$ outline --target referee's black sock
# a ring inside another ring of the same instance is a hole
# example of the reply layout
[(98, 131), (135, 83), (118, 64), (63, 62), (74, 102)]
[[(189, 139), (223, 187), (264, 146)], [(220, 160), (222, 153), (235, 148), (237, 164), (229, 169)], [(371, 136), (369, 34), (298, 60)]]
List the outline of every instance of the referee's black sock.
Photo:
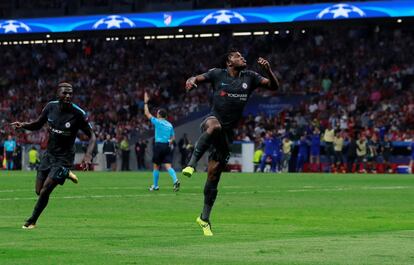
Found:
[(203, 155), (209, 148), (212, 141), (213, 135), (206, 132), (205, 132), (203, 133), (202, 133), (197, 142), (188, 165), (194, 168), (196, 167), (197, 163), (201, 158)]

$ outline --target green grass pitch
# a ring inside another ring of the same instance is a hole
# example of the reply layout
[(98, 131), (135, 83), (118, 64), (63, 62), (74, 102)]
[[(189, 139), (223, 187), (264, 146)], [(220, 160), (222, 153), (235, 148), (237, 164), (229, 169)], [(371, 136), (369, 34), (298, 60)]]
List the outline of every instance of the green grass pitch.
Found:
[(165, 172), (161, 172), (160, 191), (155, 193), (148, 192), (152, 177), (150, 172), (107, 173), (89, 172), (78, 172), (80, 183), (76, 185), (70, 182), (58, 187), (52, 195), (48, 206), (40, 218), (36, 229), (29, 231), (20, 229), (24, 220), (30, 215), (36, 200), (34, 192), (34, 172), (1, 172), (0, 177), (0, 265), (95, 264), (216, 264), (270, 264), (325, 265), (348, 264), (414, 264), (414, 175), (268, 174), (223, 174), (219, 189), (219, 194), (211, 218), (214, 237), (204, 237), (201, 230), (195, 222), (203, 203), (202, 192), (206, 174), (198, 173), (191, 179), (181, 178), (182, 188), (179, 193), (173, 193), (171, 180)]

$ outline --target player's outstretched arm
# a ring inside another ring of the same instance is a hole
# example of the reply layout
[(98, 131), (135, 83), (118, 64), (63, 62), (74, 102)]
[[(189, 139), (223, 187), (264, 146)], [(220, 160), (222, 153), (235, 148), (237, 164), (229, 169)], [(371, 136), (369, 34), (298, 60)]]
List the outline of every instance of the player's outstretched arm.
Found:
[(16, 129), (21, 129), (21, 128), (33, 131), (33, 130), (37, 130), (41, 129), (46, 122), (47, 120), (47, 116), (45, 110), (43, 110), (41, 114), (38, 118), (38, 119), (32, 122), (24, 122), (16, 121), (10, 124), (12, 126)]
[(187, 79), (185, 86), (185, 88), (187, 92), (194, 88), (196, 88), (198, 84), (204, 82), (206, 79), (207, 78), (203, 75), (196, 75), (198, 76), (194, 76)]
[(263, 69), (264, 70), (267, 77), (261, 81), (261, 86), (268, 88), (272, 90), (277, 90), (279, 87), (279, 82), (272, 70), (268, 61), (261, 57), (259, 57), (257, 62)]
[(148, 94), (145, 90), (144, 95), (144, 113), (147, 118), (150, 119), (153, 117), (149, 110), (148, 105), (148, 103), (150, 99)]

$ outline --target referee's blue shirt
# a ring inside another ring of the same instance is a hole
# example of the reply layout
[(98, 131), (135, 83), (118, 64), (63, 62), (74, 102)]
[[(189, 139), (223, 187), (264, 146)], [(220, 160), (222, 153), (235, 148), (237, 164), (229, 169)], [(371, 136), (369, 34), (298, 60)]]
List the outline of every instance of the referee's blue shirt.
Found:
[(170, 140), (173, 135), (174, 137), (174, 131), (173, 127), (171, 123), (164, 119), (158, 119), (154, 117), (153, 116), (150, 120), (153, 125), (154, 125), (155, 129), (155, 142), (158, 143), (169, 143)]
[(16, 146), (16, 142), (13, 140), (6, 140), (4, 143), (4, 145), (5, 151), (9, 152), (13, 152), (15, 150)]

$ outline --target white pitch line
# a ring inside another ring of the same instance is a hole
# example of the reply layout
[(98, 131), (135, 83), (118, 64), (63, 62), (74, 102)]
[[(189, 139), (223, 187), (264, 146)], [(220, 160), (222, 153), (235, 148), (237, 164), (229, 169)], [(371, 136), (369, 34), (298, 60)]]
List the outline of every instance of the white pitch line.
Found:
[[(170, 196), (174, 194), (159, 194), (155, 195), (147, 194), (136, 194), (134, 195), (96, 195), (82, 196), (84, 195), (75, 196), (51, 197), (53, 199), (97, 199), (116, 198), (120, 198), (139, 197), (160, 196)], [(15, 197), (11, 198), (0, 198), (0, 201), (8, 201), (27, 200), (33, 200), (38, 199), (35, 197)], [(193, 193), (195, 194), (189, 194), (192, 195), (200, 195), (197, 193), (198, 194)]]
[[(339, 187), (337, 188), (315, 189), (293, 189), (289, 190), (259, 191), (250, 191), (228, 192), (225, 191), (221, 193), (222, 195), (237, 194), (254, 194), (258, 193), (263, 194), (288, 192), (292, 193), (307, 192), (338, 192), (342, 191), (359, 190), (352, 188)], [(163, 194), (162, 193), (152, 194), (147, 193), (145, 194), (117, 195), (84, 195), (72, 196), (54, 197), (51, 198), (55, 199), (95, 199), (118, 198), (144, 197), (155, 196), (163, 196), (161, 197), (175, 196), (175, 193)], [(386, 190), (409, 189), (414, 187), (408, 186), (390, 186), (388, 187), (360, 187), (361, 190), (379, 190), (383, 189)], [(35, 200), (37, 197), (12, 197), (10, 198), (0, 198), (0, 201), (6, 201), (29, 200)], [(201, 192), (195, 193), (185, 193), (185, 195), (200, 196)]]
[[(338, 186), (330, 187), (304, 186), (303, 189), (276, 190), (271, 192), (292, 192), (315, 191), (333, 191), (352, 190), (356, 190), (360, 189), (365, 190), (386, 190), (403, 189), (407, 189), (414, 188), (414, 186), (371, 186), (349, 187), (344, 187)], [(141, 190), (145, 189), (141, 186), (136, 187), (79, 187), (78, 190), (136, 190)], [(33, 192), (35, 189), (12, 189), (8, 190), (0, 190), (0, 193), (27, 192)], [(253, 188), (250, 186), (224, 186), (220, 189), (224, 190), (233, 189), (240, 189)]]

